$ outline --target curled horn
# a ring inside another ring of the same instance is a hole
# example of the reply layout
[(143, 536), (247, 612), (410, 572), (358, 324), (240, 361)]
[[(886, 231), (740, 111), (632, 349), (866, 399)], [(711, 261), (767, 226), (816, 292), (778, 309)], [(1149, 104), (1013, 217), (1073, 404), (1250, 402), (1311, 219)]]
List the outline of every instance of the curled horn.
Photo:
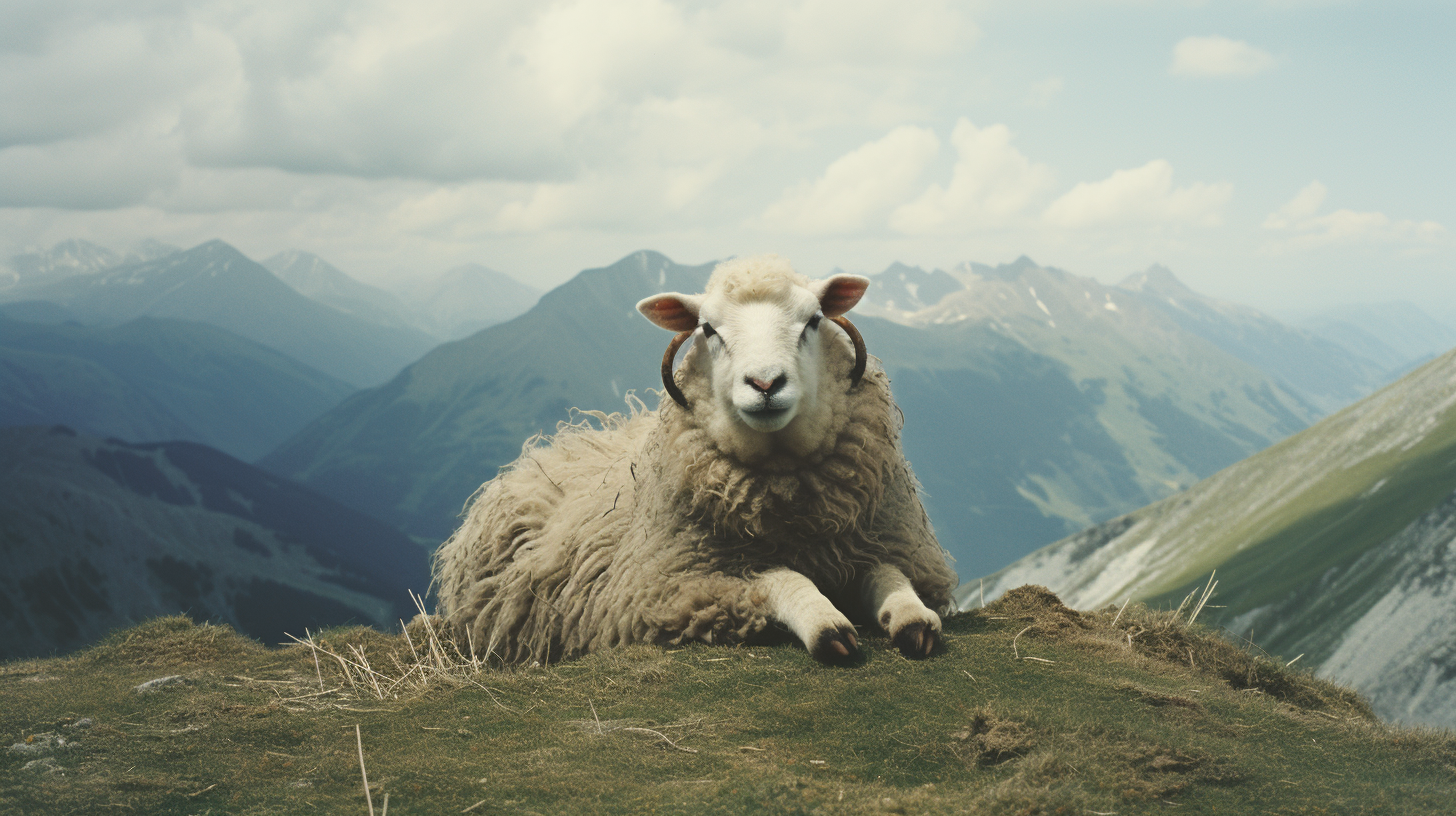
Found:
[(675, 355), (685, 341), (693, 335), (694, 331), (690, 330), (677, 333), (669, 344), (663, 358), (661, 369), (662, 382), (667, 392), (675, 402), (685, 409), (689, 407), (685, 397), (673, 378), (673, 367)]
[(841, 316), (828, 318), (846, 332), (853, 344), (855, 351), (855, 364), (850, 375), (851, 387), (858, 384), (866, 370), (867, 362), (867, 351), (865, 343), (861, 335), (856, 328), (847, 318)]

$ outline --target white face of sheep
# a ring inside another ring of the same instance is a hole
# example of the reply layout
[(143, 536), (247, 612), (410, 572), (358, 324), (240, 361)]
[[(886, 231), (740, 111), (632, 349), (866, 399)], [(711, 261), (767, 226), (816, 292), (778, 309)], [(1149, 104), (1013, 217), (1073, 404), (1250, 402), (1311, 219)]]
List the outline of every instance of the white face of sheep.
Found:
[(667, 292), (644, 299), (637, 307), (652, 323), (674, 332), (694, 331), (694, 342), (705, 343), (713, 397), (720, 408), (732, 412), (742, 424), (755, 431), (768, 434), (786, 428), (798, 415), (812, 411), (819, 391), (823, 354), (822, 317), (838, 317), (858, 303), (870, 280), (852, 275), (837, 275), (824, 280), (809, 282), (808, 287), (790, 286), (781, 297), (770, 300), (737, 301), (718, 295), (685, 295)]

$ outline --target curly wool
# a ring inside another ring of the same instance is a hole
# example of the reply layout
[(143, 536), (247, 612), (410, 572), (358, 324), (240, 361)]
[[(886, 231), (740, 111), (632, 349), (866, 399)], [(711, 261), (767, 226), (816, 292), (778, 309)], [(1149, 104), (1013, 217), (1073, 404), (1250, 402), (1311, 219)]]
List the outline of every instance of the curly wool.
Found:
[[(820, 448), (805, 455), (771, 454), (747, 463), (720, 449), (695, 414), (665, 400), (656, 412), (630, 397), (628, 415), (592, 412), (577, 424), (562, 423), (554, 437), (528, 440), (519, 458), (476, 494), (463, 525), (438, 551), (434, 565), (440, 610), (463, 646), (501, 663), (547, 662), (629, 642), (738, 642), (754, 638), (770, 626), (747, 580), (760, 572), (785, 566), (806, 575), (833, 601), (851, 594), (856, 576), (880, 562), (897, 565), (932, 608), (946, 608), (955, 582), (919, 501), (915, 480), (900, 450), (898, 417), (883, 370), (876, 364), (852, 390), (844, 376), (853, 360), (837, 345), (829, 366), (845, 385), (836, 398), (835, 425)], [(679, 383), (692, 399), (707, 398), (702, 386), (688, 381)]]

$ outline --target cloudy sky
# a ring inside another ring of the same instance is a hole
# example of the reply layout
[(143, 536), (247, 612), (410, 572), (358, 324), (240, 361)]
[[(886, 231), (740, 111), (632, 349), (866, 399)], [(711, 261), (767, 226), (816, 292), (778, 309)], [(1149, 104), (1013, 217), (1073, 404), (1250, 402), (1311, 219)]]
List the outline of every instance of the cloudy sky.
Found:
[(259, 2), (157, 0), (8, 0), (0, 5), (0, 257), (77, 236), (119, 249), (145, 237), (187, 246), (220, 237), (258, 259), (287, 248), (311, 250), (367, 282), (393, 285), (464, 262), (478, 262), (545, 287), (644, 247), (686, 262), (775, 250), (815, 276), (835, 267), (871, 273), (896, 260), (926, 266), (1009, 261), (1020, 255), (1110, 282), (1160, 261), (1202, 292), (1279, 310), (1401, 298), (1456, 312), (1456, 166), (1450, 154), (1456, 127), (1456, 3), (1346, 0), (866, 2), (859, 0), (573, 0), (561, 3), (462, 0)]

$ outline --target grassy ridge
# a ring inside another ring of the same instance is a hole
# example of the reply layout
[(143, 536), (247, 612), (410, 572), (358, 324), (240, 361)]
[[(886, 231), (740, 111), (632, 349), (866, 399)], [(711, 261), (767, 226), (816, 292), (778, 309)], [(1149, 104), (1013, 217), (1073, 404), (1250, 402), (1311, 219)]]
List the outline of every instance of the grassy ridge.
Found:
[[(355, 726), (359, 728), (376, 813), (388, 794), (390, 813), (739, 812), (800, 813), (957, 812), (1046, 813), (1233, 812), (1292, 813), (1442, 813), (1456, 797), (1456, 737), (1377, 724), (1353, 693), (1243, 652), (1172, 615), (1135, 608), (1076, 614), (1048, 594), (1030, 587), (947, 622), (945, 651), (925, 662), (909, 662), (870, 636), (861, 663), (841, 669), (816, 665), (799, 647), (630, 647), (548, 667), (430, 674), (415, 650), (427, 650), (417, 623), (411, 640), (366, 629), (328, 631), (307, 648), (266, 649), (227, 630), (168, 617), (124, 632), (74, 657), (9, 663), (0, 668), (0, 736), (6, 745), (74, 740), (74, 748), (0, 756), (0, 813), (99, 812), (116, 806), (149, 813), (367, 813)], [(133, 691), (143, 681), (175, 674), (183, 679), (147, 695)]]

